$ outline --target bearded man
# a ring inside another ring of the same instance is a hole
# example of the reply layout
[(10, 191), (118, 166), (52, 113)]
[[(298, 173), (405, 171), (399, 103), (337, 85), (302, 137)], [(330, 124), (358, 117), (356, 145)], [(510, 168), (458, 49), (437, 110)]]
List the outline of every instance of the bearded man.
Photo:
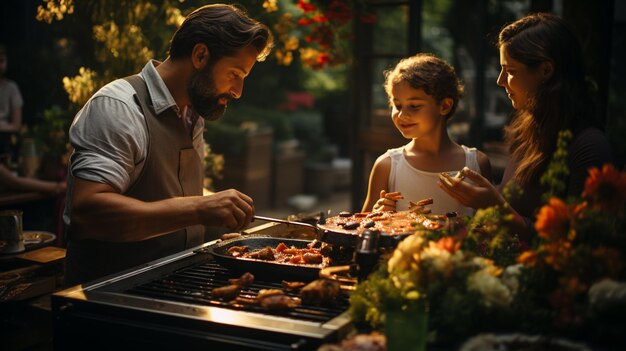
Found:
[(202, 7), (188, 15), (171, 40), (169, 56), (164, 62), (150, 60), (139, 74), (111, 82), (94, 94), (76, 116), (70, 129), (70, 140), (74, 148), (69, 167), (67, 202), (64, 217), (67, 228), (66, 285), (79, 284), (203, 244), (205, 225), (221, 226), (237, 231), (248, 225), (254, 216), (254, 200), (239, 191), (231, 189), (203, 196), (203, 139), (204, 119), (215, 120), (222, 116), (230, 100), (241, 98), (244, 80), (256, 62), (261, 61), (268, 55), (273, 45), (273, 36), (266, 26), (249, 17), (242, 10), (229, 5), (215, 4)]

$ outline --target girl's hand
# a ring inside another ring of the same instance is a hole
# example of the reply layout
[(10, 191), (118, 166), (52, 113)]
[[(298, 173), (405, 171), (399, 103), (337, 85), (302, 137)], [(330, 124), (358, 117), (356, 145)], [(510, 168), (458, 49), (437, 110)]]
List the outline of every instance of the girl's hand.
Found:
[(397, 200), (402, 199), (403, 197), (400, 192), (394, 192), (388, 193), (384, 190), (381, 190), (380, 197), (377, 201), (373, 207), (373, 212), (388, 211), (396, 211), (396, 206)]
[(480, 174), (466, 167), (462, 171), (466, 178), (473, 181), (473, 185), (460, 178), (452, 177), (447, 174), (441, 174), (437, 185), (444, 191), (464, 206), (471, 207), (475, 209), (488, 207), (496, 205), (504, 205), (506, 202), (498, 190), (485, 178)]

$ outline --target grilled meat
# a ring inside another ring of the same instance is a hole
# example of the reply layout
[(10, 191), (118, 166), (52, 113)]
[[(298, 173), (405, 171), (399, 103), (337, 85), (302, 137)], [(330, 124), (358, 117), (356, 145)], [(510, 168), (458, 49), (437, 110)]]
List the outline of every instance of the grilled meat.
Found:
[(301, 289), (300, 294), (303, 302), (307, 304), (321, 305), (322, 304), (330, 304), (335, 301), (341, 292), (339, 284), (336, 282), (324, 279), (319, 279), (310, 283)]
[(229, 283), (233, 285), (237, 285), (241, 287), (247, 286), (252, 284), (254, 281), (254, 277), (251, 273), (247, 272), (237, 279), (229, 279)]
[(227, 251), (227, 253), (231, 254), (233, 257), (237, 257), (241, 256), (245, 253), (249, 251), (249, 247), (247, 246), (231, 246)]
[(284, 289), (290, 291), (299, 289), (306, 285), (304, 282), (291, 282), (283, 280), (282, 283), (283, 290)]
[(258, 300), (253, 298), (238, 296), (237, 296), (235, 300), (231, 301), (232, 302), (237, 304), (246, 305), (254, 305), (258, 304)]
[(218, 298), (229, 301), (235, 299), (239, 293), (241, 289), (242, 288), (238, 285), (230, 285), (226, 286), (212, 289), (212, 295), (213, 297)]
[(300, 305), (300, 299), (291, 297), (285, 295), (284, 291), (277, 289), (263, 289), (259, 291), (257, 296), (257, 300), (260, 306), (268, 309), (275, 310), (287, 309), (296, 307)]
[(284, 293), (282, 290), (278, 289), (260, 289), (257, 295), (257, 299), (260, 300), (266, 297), (267, 297), (275, 295), (284, 295)]
[(270, 310), (282, 310), (296, 307), (300, 306), (300, 300), (294, 297), (290, 297), (286, 295), (273, 295), (265, 298), (259, 301), (259, 305)]
[(252, 252), (246, 256), (250, 258), (257, 259), (271, 261), (275, 260), (275, 257), (273, 252), (273, 248), (269, 246)]
[(305, 262), (309, 264), (317, 264), (322, 263), (323, 259), (323, 257), (321, 254), (309, 253), (304, 253), (302, 257), (304, 261)]

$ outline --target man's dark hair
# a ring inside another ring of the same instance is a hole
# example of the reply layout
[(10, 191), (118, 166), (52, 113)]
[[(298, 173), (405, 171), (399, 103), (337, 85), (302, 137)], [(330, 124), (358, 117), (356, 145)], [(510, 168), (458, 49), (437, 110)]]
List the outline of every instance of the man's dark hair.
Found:
[(172, 60), (190, 56), (195, 45), (201, 43), (207, 45), (211, 56), (211, 61), (215, 62), (225, 56), (232, 56), (237, 51), (250, 45), (254, 46), (259, 52), (257, 60), (262, 61), (269, 55), (274, 43), (273, 36), (267, 26), (249, 17), (243, 10), (231, 5), (217, 4), (204, 6), (190, 13), (175, 33), (171, 41), (169, 56)]

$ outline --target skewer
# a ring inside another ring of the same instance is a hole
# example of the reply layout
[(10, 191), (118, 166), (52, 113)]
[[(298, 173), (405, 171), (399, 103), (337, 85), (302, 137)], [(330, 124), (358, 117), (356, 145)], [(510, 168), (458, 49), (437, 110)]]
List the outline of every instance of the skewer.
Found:
[(316, 232), (320, 229), (315, 226), (311, 224), (302, 222), (286, 220), (275, 218), (256, 215), (255, 214), (254, 219), (257, 219), (272, 222), (280, 223), (290, 225), (295, 225), (308, 227), (314, 229)]

